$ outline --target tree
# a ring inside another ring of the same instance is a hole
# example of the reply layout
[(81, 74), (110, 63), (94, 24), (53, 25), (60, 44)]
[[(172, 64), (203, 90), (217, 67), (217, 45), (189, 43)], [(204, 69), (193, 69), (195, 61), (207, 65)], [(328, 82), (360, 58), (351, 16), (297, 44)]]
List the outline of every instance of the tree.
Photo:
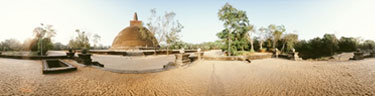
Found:
[(34, 38), (34, 42), (30, 44), (31, 48), (31, 51), (38, 51), (38, 54), (43, 55), (47, 53), (47, 51), (53, 48), (53, 46), (51, 38), (55, 36), (56, 32), (55, 31), (52, 27), (54, 26), (50, 25), (45, 25), (42, 23), (41, 22), (41, 26), (34, 28), (33, 33), (35, 37)]
[(93, 48), (97, 48), (98, 45), (97, 45), (101, 39), (101, 38), (98, 34), (94, 34), (96, 35), (93, 35), (93, 40), (92, 41), (94, 44)]
[(323, 37), (322, 41), (323, 45), (322, 43), (323, 47), (319, 49), (323, 50), (322, 51), (325, 57), (326, 56), (331, 56), (335, 54), (338, 50), (339, 48), (338, 44), (338, 40), (334, 34), (325, 34)]
[(338, 52), (339, 47), (338, 45), (338, 41), (335, 35), (333, 34), (325, 34), (322, 39), (318, 37), (310, 40), (308, 42), (304, 41), (304, 40), (297, 43), (295, 47), (296, 49), (300, 54), (302, 58), (318, 58), (328, 56), (332, 56), (337, 52)]
[(250, 41), (251, 49), (250, 47), (250, 52), (255, 52), (254, 49), (254, 38), (251, 37), (253, 32), (254, 34), (256, 30), (252, 30), (247, 33), (249, 34), (246, 34), (247, 41)]
[(67, 46), (59, 42), (55, 43), (53, 45), (53, 50), (62, 50), (67, 49)]
[[(156, 13), (156, 9), (152, 9), (151, 11), (151, 15), (147, 24), (147, 26), (151, 33), (154, 35), (156, 39), (154, 40), (152, 40), (154, 44), (153, 44), (155, 49), (159, 43), (163, 43), (167, 45), (167, 56), (169, 53), (169, 49), (170, 45), (178, 41), (179, 39), (179, 35), (178, 35), (184, 27), (183, 26), (178, 20), (175, 20), (175, 18), (176, 14), (173, 12), (167, 12), (163, 15), (165, 16), (157, 16)], [(152, 36), (142, 35), (142, 37), (147, 38), (153, 38)], [(155, 50), (156, 52), (156, 49)]]
[(18, 51), (22, 49), (22, 45), (17, 39), (11, 38), (12, 39), (7, 39), (1, 42), (0, 44), (0, 48), (1, 50), (0, 51)]
[(260, 50), (263, 50), (263, 44), (267, 39), (271, 37), (271, 36), (267, 28), (261, 27), (261, 29), (260, 27), (256, 33), (257, 34), (259, 38), (258, 37), (259, 43)]
[(86, 49), (90, 48), (89, 38), (87, 34), (86, 35), (85, 31), (81, 31), (78, 29), (76, 29), (76, 32), (78, 36), (73, 39), (70, 40), (68, 45), (69, 45), (70, 48), (77, 49)]
[(284, 41), (283, 46), (281, 50), (285, 52), (285, 45), (286, 47), (286, 51), (290, 51), (290, 50), (294, 49), (294, 44), (298, 42), (298, 35), (296, 34), (285, 34), (283, 38), (283, 43)]
[(358, 46), (363, 50), (374, 50), (375, 46), (375, 42), (372, 40), (367, 40), (365, 41), (361, 44)]
[[(162, 42), (164, 36), (163, 35), (161, 31), (161, 20), (160, 22), (161, 17), (156, 15), (156, 10), (155, 8), (150, 10), (151, 14), (152, 15), (148, 18), (149, 22), (146, 25), (149, 30), (152, 34), (152, 36), (149, 36), (149, 34), (145, 34), (144, 30), (141, 30), (142, 34), (141, 33), (142, 38), (146, 39), (148, 39), (146, 38), (151, 39), (151, 40), (153, 44), (154, 51), (154, 55), (156, 55), (156, 51), (158, 48), (156, 47), (160, 47), (159, 44), (159, 42)], [(143, 29), (142, 27), (141, 29)]]
[(252, 31), (253, 26), (249, 24), (249, 21), (245, 11), (239, 10), (235, 8), (231, 5), (228, 3), (227, 3), (219, 10), (218, 14), (219, 20), (223, 21), (224, 23), (224, 29), (216, 35), (228, 46), (224, 46), (227, 47), (222, 49), (224, 49), (228, 52), (228, 56), (230, 56), (234, 53), (236, 53), (238, 49), (240, 49), (244, 50), (246, 46), (247, 48), (249, 39), (245, 37), (248, 36), (248, 33), (251, 29)]
[(282, 35), (286, 30), (284, 25), (277, 25), (279, 26), (272, 24), (268, 26), (268, 28), (270, 32), (272, 35), (273, 40), (272, 43), (273, 41), (272, 45), (272, 49), (275, 50), (277, 43), (281, 38)]
[(341, 37), (338, 43), (340, 53), (341, 52), (351, 52), (356, 51), (358, 46), (359, 46), (359, 41), (356, 39), (352, 37)]

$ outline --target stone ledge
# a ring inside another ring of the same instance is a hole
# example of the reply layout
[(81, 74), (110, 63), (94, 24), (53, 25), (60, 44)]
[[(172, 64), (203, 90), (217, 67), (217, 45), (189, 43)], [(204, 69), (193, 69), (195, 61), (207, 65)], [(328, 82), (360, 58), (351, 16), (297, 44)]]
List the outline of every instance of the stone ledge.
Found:
[(118, 69), (104, 68), (103, 70), (112, 72), (116, 73), (127, 74), (140, 74), (153, 73), (166, 71), (172, 69), (177, 68), (174, 63), (171, 62), (163, 66), (163, 68), (148, 69), (140, 70), (124, 70)]
[(56, 73), (66, 72), (71, 71), (77, 70), (78, 69), (74, 66), (68, 63), (64, 62), (60, 60), (53, 59), (51, 60), (43, 60), (43, 71), (42, 69), (43, 74)]
[(50, 59), (64, 59), (68, 58), (68, 57), (64, 55), (65, 56), (19, 56), (5, 55), (0, 55), (0, 58), (6, 58), (19, 59), (34, 60)]

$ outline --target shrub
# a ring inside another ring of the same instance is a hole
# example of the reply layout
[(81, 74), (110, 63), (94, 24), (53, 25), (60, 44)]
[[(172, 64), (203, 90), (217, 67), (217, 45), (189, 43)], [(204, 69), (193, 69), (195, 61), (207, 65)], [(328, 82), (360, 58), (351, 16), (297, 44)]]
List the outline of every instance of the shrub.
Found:
[(354, 39), (356, 38), (350, 37), (342, 37), (339, 42), (339, 44), (338, 44), (340, 48), (339, 49), (340, 52), (351, 52), (356, 51), (356, 48), (357, 50), (359, 44), (358, 40)]

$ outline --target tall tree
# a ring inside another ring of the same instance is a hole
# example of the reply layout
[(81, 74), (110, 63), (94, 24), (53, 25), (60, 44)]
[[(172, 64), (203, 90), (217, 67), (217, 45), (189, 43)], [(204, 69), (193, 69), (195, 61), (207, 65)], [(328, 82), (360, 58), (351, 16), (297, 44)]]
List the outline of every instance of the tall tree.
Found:
[(339, 49), (341, 52), (351, 52), (356, 51), (358, 46), (359, 46), (359, 42), (356, 38), (350, 37), (341, 37), (338, 43)]
[[(169, 49), (170, 45), (178, 41), (179, 40), (179, 36), (178, 33), (180, 33), (184, 27), (183, 26), (178, 20), (175, 20), (176, 13), (172, 12), (167, 12), (162, 16), (157, 16), (156, 9), (152, 9), (151, 11), (151, 15), (147, 24), (147, 27), (151, 33), (155, 36), (156, 40), (152, 40), (155, 46), (153, 47), (156, 48), (157, 43), (163, 43), (167, 45), (167, 54), (169, 54)], [(150, 38), (150, 36), (145, 35), (141, 36), (145, 38)]]
[(11, 38), (12, 39), (7, 39), (1, 42), (0, 43), (0, 51), (17, 51), (22, 49), (22, 45), (17, 39)]
[(277, 25), (279, 26), (272, 24), (268, 26), (268, 28), (271, 33), (273, 38), (273, 42), (272, 47), (274, 51), (276, 48), (277, 43), (281, 38), (282, 35), (286, 30), (284, 25)]
[(256, 30), (255, 30), (251, 30), (251, 32), (250, 30), (246, 36), (247, 40), (250, 41), (250, 46), (251, 44), (250, 48), (250, 52), (255, 52), (254, 49), (254, 38), (252, 38), (253, 35), (251, 34), (256, 32)]
[(69, 45), (70, 48), (77, 49), (86, 49), (90, 48), (89, 38), (86, 32), (85, 31), (81, 31), (78, 29), (76, 29), (76, 32), (78, 36), (73, 39), (70, 40), (68, 45)]
[(224, 41), (227, 46), (224, 48), (228, 53), (229, 57), (230, 56), (234, 53), (237, 52), (238, 49), (242, 49), (243, 50), (248, 44), (248, 39), (245, 37), (247, 36), (249, 31), (252, 30), (253, 26), (249, 24), (249, 21), (245, 11), (239, 10), (235, 8), (231, 5), (228, 3), (227, 3), (219, 10), (218, 14), (219, 20), (223, 21), (224, 23), (224, 29), (216, 35)]
[(321, 51), (326, 54), (323, 55), (327, 56), (331, 56), (335, 54), (339, 49), (338, 42), (339, 44), (338, 40), (339, 41), (334, 34), (326, 34), (323, 36), (322, 43), (323, 43), (322, 45), (323, 47), (321, 48), (325, 48)]
[(31, 50), (34, 51), (39, 51), (40, 55), (45, 55), (48, 50), (53, 48), (53, 44), (51, 40), (51, 38), (55, 36), (56, 33), (55, 30), (54, 30), (52, 25), (45, 25), (42, 23), (41, 22), (41, 26), (34, 28), (33, 33), (35, 37), (34, 38), (34, 39), (36, 43), (31, 43)]
[(358, 46), (363, 50), (374, 50), (375, 52), (374, 47), (375, 49), (375, 42), (372, 40), (367, 40), (365, 41), (361, 44)]
[(97, 48), (98, 46), (99, 41), (101, 40), (101, 36), (97, 35), (99, 34), (95, 34), (94, 33), (93, 38), (92, 40), (94, 44), (93, 48)]
[(257, 34), (259, 38), (259, 42), (260, 50), (263, 50), (263, 43), (264, 43), (266, 39), (271, 37), (268, 32), (269, 32), (267, 28), (263, 27), (260, 27), (256, 33)]
[(296, 34), (288, 33), (290, 34), (285, 34), (283, 38), (283, 46), (281, 50), (285, 52), (285, 51), (289, 51), (293, 49), (294, 49), (294, 45), (298, 42), (298, 35)]

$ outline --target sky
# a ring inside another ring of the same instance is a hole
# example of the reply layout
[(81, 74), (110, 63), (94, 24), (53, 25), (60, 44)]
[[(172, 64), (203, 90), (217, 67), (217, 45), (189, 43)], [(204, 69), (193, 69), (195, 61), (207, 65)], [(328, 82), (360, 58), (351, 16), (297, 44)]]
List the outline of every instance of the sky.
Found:
[(66, 44), (76, 36), (75, 29), (80, 29), (91, 34), (97, 34), (101, 36), (100, 44), (107, 45), (111, 45), (116, 35), (123, 29), (130, 25), (129, 21), (133, 19), (134, 12), (138, 13), (138, 19), (146, 23), (151, 14), (150, 10), (155, 8), (159, 16), (167, 12), (176, 12), (176, 18), (185, 27), (180, 34), (182, 41), (193, 43), (200, 43), (218, 40), (216, 34), (223, 29), (223, 23), (218, 19), (217, 12), (226, 2), (232, 5), (237, 9), (246, 11), (251, 24), (257, 28), (262, 27), (266, 27), (270, 24), (285, 25), (288, 33), (294, 33), (298, 34), (300, 40), (307, 39), (311, 39), (315, 37), (321, 37), (326, 33), (335, 34), (339, 37), (343, 36), (358, 37), (365, 39), (375, 40), (375, 5), (375, 0), (0, 0), (0, 41), (11, 38), (19, 39), (22, 42), (32, 37), (32, 32), (34, 28), (40, 26), (40, 23), (53, 25), (53, 27), (56, 31), (57, 35), (53, 38), (53, 42), (59, 42)]

